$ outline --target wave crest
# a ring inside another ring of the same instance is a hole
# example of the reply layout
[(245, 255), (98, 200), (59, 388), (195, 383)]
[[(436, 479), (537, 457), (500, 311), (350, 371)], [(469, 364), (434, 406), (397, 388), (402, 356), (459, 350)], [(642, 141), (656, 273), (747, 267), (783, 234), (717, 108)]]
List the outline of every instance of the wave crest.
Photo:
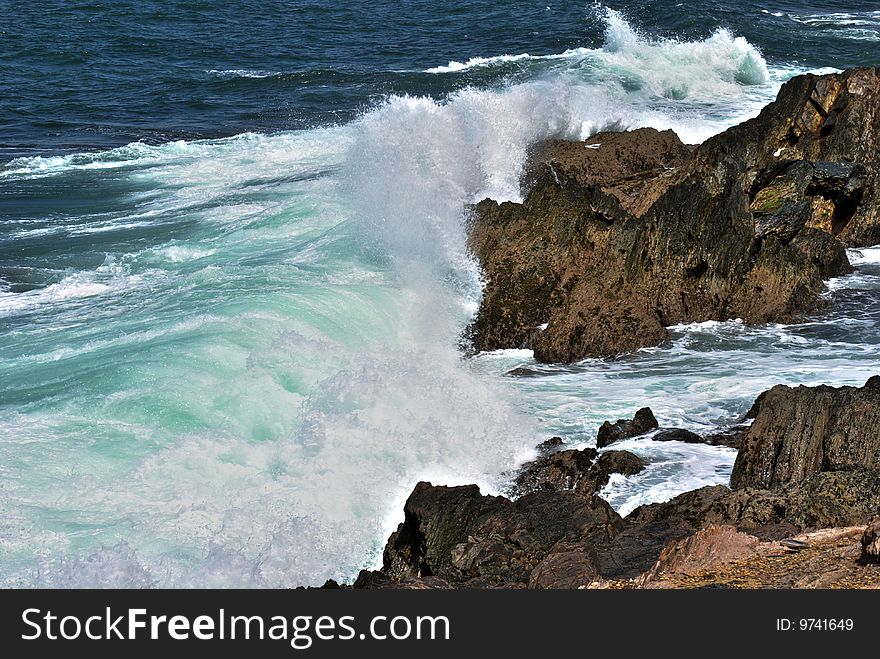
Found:
[(765, 60), (760, 51), (743, 37), (735, 35), (727, 29), (719, 29), (704, 40), (686, 41), (670, 38), (651, 38), (644, 35), (631, 25), (621, 13), (605, 8), (600, 15), (605, 24), (604, 43), (600, 49), (578, 48), (550, 55), (508, 54), (491, 57), (475, 57), (463, 62), (451, 61), (446, 65), (427, 69), (425, 73), (439, 74), (462, 73), (473, 69), (506, 65), (565, 67), (609, 84), (620, 83), (629, 91), (640, 90), (652, 96), (675, 100), (713, 98), (720, 94), (735, 93), (737, 87), (762, 85), (770, 82), (770, 74)]

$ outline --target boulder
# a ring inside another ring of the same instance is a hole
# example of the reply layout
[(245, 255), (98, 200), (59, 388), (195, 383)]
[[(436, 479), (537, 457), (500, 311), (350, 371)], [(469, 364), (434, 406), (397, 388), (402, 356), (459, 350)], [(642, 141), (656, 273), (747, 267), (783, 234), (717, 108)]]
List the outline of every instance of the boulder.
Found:
[(758, 556), (759, 538), (739, 531), (735, 527), (728, 525), (711, 525), (682, 540), (671, 543), (664, 548), (654, 566), (639, 579), (640, 585), (657, 587), (666, 579), (682, 576), (692, 576), (719, 567), (724, 564), (744, 560)]
[(642, 459), (631, 452), (625, 451), (612, 450), (601, 453), (594, 463), (578, 482), (575, 488), (575, 492), (583, 496), (589, 497), (596, 494), (607, 485), (612, 474), (621, 474), (625, 476), (633, 476), (643, 471), (646, 465)]
[(561, 437), (555, 436), (541, 443), (536, 447), (539, 452), (546, 454), (561, 450), (565, 443)]
[(599, 576), (599, 571), (588, 549), (576, 543), (568, 542), (560, 542), (552, 548), (545, 558), (532, 570), (528, 585), (529, 589), (575, 589), (586, 586)]
[(541, 490), (557, 491), (574, 489), (580, 480), (591, 466), (597, 454), (596, 450), (588, 448), (581, 450), (565, 450), (542, 456), (535, 460), (524, 465), (514, 481), (513, 494), (520, 495)]
[(677, 441), (687, 443), (707, 443), (701, 436), (691, 431), (681, 428), (664, 428), (653, 434), (652, 441)]
[(747, 433), (733, 470), (731, 484), (734, 489), (749, 488), (765, 489), (802, 481), (821, 471), (841, 471), (862, 468), (880, 468), (880, 376), (874, 376), (862, 387), (791, 387), (778, 385), (764, 394), (754, 421)]
[(619, 419), (613, 424), (608, 421), (604, 422), (597, 432), (597, 448), (603, 448), (617, 441), (642, 435), (658, 428), (658, 423), (649, 407), (639, 409), (632, 420)]

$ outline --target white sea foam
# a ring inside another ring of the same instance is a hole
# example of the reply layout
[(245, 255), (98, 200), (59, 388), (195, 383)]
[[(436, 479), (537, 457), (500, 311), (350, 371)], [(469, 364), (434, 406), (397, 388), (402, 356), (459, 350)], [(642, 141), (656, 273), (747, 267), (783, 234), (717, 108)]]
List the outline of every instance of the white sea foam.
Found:
[(607, 500), (618, 513), (625, 516), (641, 505), (666, 501), (682, 493), (706, 486), (727, 483), (736, 457), (736, 451), (728, 448), (670, 442), (654, 442), (649, 439), (638, 439), (615, 443), (614, 450), (627, 450), (638, 454), (647, 464), (646, 468), (637, 475), (628, 478), (618, 474), (613, 475), (606, 486), (599, 492), (599, 496)]
[(205, 72), (210, 75), (222, 78), (244, 78), (259, 79), (272, 77), (280, 75), (282, 73), (275, 71), (251, 70), (245, 69), (240, 69), (218, 70), (212, 69)]
[(688, 98), (712, 98), (712, 94), (734, 94), (736, 85), (764, 85), (771, 79), (766, 62), (759, 51), (744, 39), (724, 29), (718, 30), (705, 40), (688, 42), (671, 39), (651, 39), (637, 32), (619, 12), (606, 10), (605, 44), (599, 49), (575, 48), (556, 54), (542, 55), (519, 54), (472, 58), (465, 62), (451, 61), (446, 65), (428, 69), (426, 73), (456, 73), (478, 68), (525, 61), (565, 61), (570, 66), (586, 65), (598, 74), (608, 76), (603, 83), (610, 85), (621, 79), (628, 85), (639, 84), (644, 92), (660, 97), (680, 100)]

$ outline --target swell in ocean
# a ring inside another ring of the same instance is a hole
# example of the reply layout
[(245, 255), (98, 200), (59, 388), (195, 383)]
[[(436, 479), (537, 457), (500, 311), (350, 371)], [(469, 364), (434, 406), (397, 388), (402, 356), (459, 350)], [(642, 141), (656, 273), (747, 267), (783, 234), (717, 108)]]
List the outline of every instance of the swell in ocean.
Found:
[[(493, 55), (430, 67), (425, 75), (456, 76), (484, 67), (519, 66), (508, 82), (487, 87), (466, 86), (439, 98), (399, 95), (386, 97), (350, 123), (317, 129), (155, 145), (136, 143), (106, 151), (14, 159), (0, 169), (0, 182), (9, 201), (37, 199), (64, 212), (37, 212), (5, 219), (1, 248), (19, 257), (0, 272), (1, 398), (0, 583), (9, 586), (289, 586), (347, 579), (376, 561), (414, 482), (477, 483), (487, 492), (501, 492), (508, 472), (533, 454), (534, 444), (558, 433), (575, 446), (592, 443), (597, 425), (650, 404), (663, 424), (699, 429), (733, 420), (767, 385), (783, 382), (862, 383), (878, 353), (871, 329), (841, 333), (840, 326), (860, 327), (877, 312), (877, 259), (865, 252), (857, 275), (829, 285), (835, 312), (802, 325), (749, 328), (733, 322), (675, 328), (669, 343), (619, 359), (559, 367), (538, 365), (522, 350), (462, 358), (459, 340), (480, 301), (481, 273), (466, 249), (466, 206), (480, 199), (518, 200), (520, 175), (529, 144), (550, 137), (581, 139), (606, 128), (669, 127), (693, 143), (757, 113), (799, 66), (769, 64), (755, 46), (725, 29), (693, 41), (643, 36), (618, 13), (604, 10), (604, 46), (570, 49), (551, 56)], [(650, 467), (635, 479), (613, 481), (605, 494), (620, 511), (728, 478), (733, 455), (724, 449), (631, 442), (622, 446), (648, 457)], [(215, 69), (212, 76), (271, 78), (263, 69)], [(518, 365), (532, 368), (534, 377), (513, 379), (503, 374)]]

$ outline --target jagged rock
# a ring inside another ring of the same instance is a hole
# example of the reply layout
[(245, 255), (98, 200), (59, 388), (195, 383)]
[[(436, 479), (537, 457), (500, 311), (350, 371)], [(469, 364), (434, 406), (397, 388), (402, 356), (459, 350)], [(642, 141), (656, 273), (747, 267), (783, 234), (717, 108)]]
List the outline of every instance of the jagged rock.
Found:
[(552, 548), (546, 557), (532, 570), (528, 586), (531, 589), (576, 589), (589, 584), (599, 576), (597, 567), (588, 550), (576, 543), (559, 542)]
[(710, 432), (703, 436), (703, 441), (709, 445), (716, 446), (726, 446), (731, 448), (740, 449), (748, 431), (748, 425), (735, 425), (718, 429)]
[(764, 540), (778, 540), (806, 530), (864, 525), (880, 508), (880, 470), (862, 470), (817, 473), (805, 481), (769, 490), (747, 489), (733, 491), (722, 485), (701, 488), (678, 496), (667, 502), (647, 505), (636, 509), (625, 518), (623, 529), (606, 545), (597, 550), (597, 564), (603, 577), (632, 578), (649, 569), (668, 542), (677, 541), (711, 525), (729, 525)]
[(650, 408), (645, 407), (638, 410), (632, 420), (619, 419), (613, 424), (606, 420), (599, 429), (597, 436), (597, 448), (603, 448), (617, 441), (642, 435), (658, 427), (658, 423)]
[[(405, 504), (405, 519), (386, 544), (382, 573), (393, 583), (400, 583), (412, 578), (438, 577), (453, 586), (482, 587), (526, 587), (531, 583), (533, 571), (556, 549), (561, 552), (592, 554), (593, 547), (605, 544), (622, 526), (621, 518), (602, 499), (581, 497), (569, 492), (539, 492), (524, 496), (514, 502), (502, 497), (482, 496), (476, 486), (445, 487), (419, 483)], [(535, 585), (551, 583), (565, 575), (573, 579), (572, 556), (545, 564), (535, 579)], [(386, 588), (383, 582), (363, 573), (358, 582), (368, 586), (373, 581)], [(579, 570), (587, 570), (585, 563), (581, 562)]]
[(560, 450), (565, 443), (561, 437), (555, 436), (537, 445), (538, 452), (549, 453)]
[(539, 178), (550, 176), (575, 181), (582, 187), (596, 186), (617, 199), (623, 208), (637, 216), (641, 216), (665, 189), (675, 171), (691, 159), (693, 148), (684, 145), (672, 130), (660, 131), (648, 128), (624, 132), (601, 132), (582, 143), (563, 140), (550, 140), (534, 147), (522, 186), (529, 190)]
[(783, 86), (776, 101), (765, 108), (759, 117), (727, 132), (723, 140), (725, 148), (731, 148), (748, 163), (750, 171), (758, 172), (756, 181), (790, 162), (806, 161), (815, 167), (809, 188), (804, 190), (814, 208), (810, 224), (828, 231), (850, 246), (865, 246), (880, 243), (880, 182), (874, 173), (880, 160), (880, 103), (880, 68), (849, 69), (841, 74), (797, 76)]
[(688, 443), (707, 443), (704, 438), (697, 434), (686, 429), (680, 428), (664, 428), (652, 435), (652, 441), (676, 441)]
[(880, 563), (880, 515), (869, 523), (861, 539), (862, 551), (862, 556), (866, 561), (874, 563)]
[(739, 531), (734, 527), (727, 525), (711, 525), (680, 541), (668, 544), (662, 551), (655, 565), (639, 579), (640, 585), (650, 587), (662, 587), (664, 580), (677, 577), (695, 575), (731, 562), (739, 561), (758, 556), (759, 538)]
[(848, 387), (835, 388), (826, 386), (793, 388), (779, 385), (764, 393), (757, 415), (747, 434), (734, 466), (731, 482), (733, 489), (750, 487), (762, 489), (805, 480), (813, 474), (822, 471), (850, 470), (861, 467), (880, 468), (880, 376), (874, 376), (862, 388)]
[(581, 450), (567, 450), (545, 455), (523, 466), (514, 483), (514, 490), (517, 495), (542, 490), (554, 491), (574, 489), (578, 482), (591, 466), (597, 454), (596, 450), (588, 448)]
[(351, 586), (356, 589), (365, 589), (374, 590), (386, 588), (392, 586), (392, 581), (390, 577), (381, 571), (367, 570), (361, 570), (358, 576)]
[(645, 467), (645, 462), (639, 457), (627, 451), (610, 450), (601, 454), (587, 472), (580, 479), (575, 488), (576, 493), (588, 497), (598, 493), (609, 482), (611, 474), (621, 474), (625, 476), (632, 476), (641, 472)]
[(852, 271), (843, 247), (880, 243), (880, 180), (875, 173), (880, 163), (880, 75), (871, 67), (827, 76), (798, 76), (784, 85), (775, 101), (758, 116), (689, 150), (671, 135), (646, 129), (617, 135), (604, 134), (586, 143), (555, 141), (537, 149), (526, 183), (531, 185), (523, 204), (482, 201), (476, 206), (469, 241), (488, 278), (480, 309), (468, 335), (476, 350), (530, 346), (539, 361), (560, 362), (613, 355), (660, 343), (667, 335), (666, 327), (677, 323), (740, 318), (751, 324), (792, 321), (820, 306), (824, 279)]

